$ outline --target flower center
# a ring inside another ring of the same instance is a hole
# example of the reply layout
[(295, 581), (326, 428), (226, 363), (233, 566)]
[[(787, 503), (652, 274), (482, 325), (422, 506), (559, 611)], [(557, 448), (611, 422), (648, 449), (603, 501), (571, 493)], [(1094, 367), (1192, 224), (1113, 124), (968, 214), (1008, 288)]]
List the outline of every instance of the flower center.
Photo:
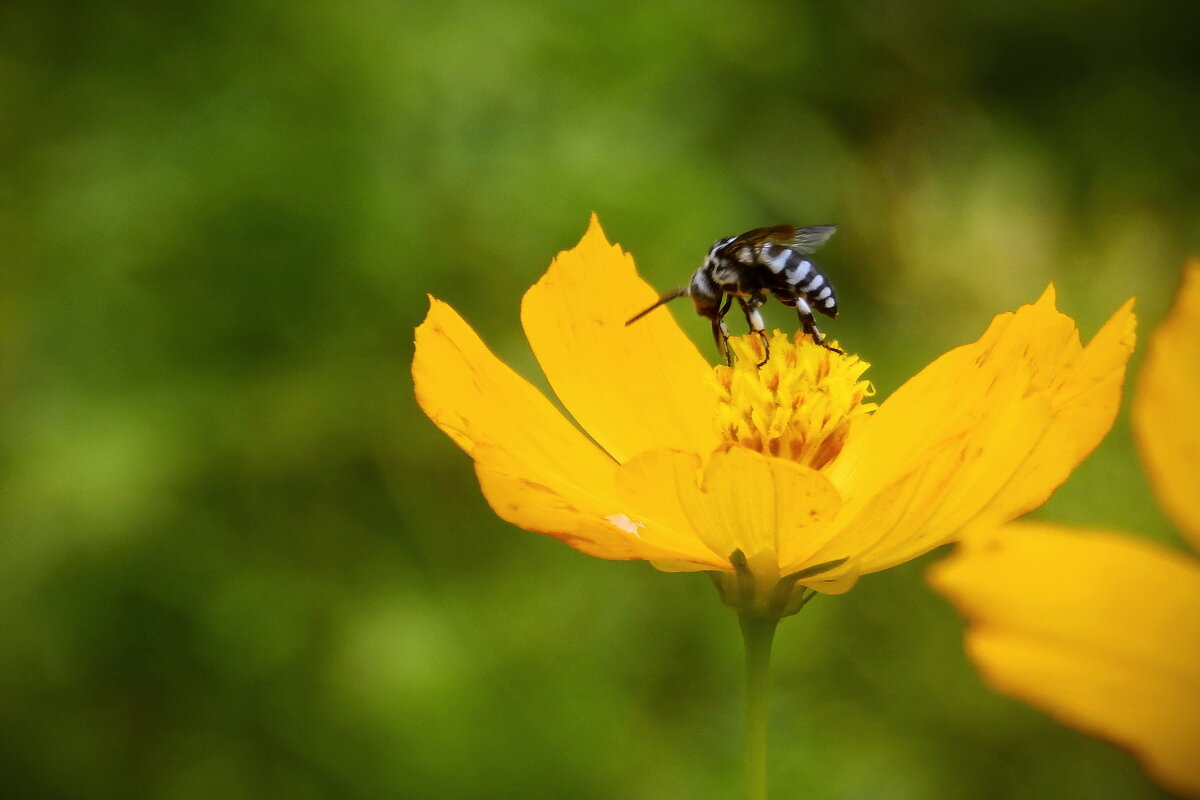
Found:
[(789, 459), (818, 469), (830, 463), (840, 453), (854, 421), (874, 410), (875, 404), (862, 401), (875, 393), (871, 383), (860, 377), (870, 365), (853, 355), (839, 354), (817, 344), (800, 331), (793, 340), (777, 330), (770, 335), (770, 358), (761, 368), (756, 365), (763, 360), (762, 341), (755, 335), (732, 337), (729, 342), (736, 359), (732, 367), (721, 365), (713, 368), (720, 406), (715, 420), (722, 439), (773, 456)]

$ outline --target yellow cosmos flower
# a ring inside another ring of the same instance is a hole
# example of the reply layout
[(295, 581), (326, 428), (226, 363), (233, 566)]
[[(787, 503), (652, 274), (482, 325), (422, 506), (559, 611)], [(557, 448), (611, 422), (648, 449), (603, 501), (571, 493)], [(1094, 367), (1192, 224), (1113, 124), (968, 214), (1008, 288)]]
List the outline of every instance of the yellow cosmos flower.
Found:
[[(948, 596), (970, 622), (966, 638), (968, 653), (992, 688), (1036, 704), (1067, 724), (1131, 749), (1157, 781), (1174, 792), (1200, 798), (1200, 559), (1127, 535), (1095, 530), (1073, 530), (1050, 524), (1017, 523), (973, 532), (954, 555), (930, 571), (932, 586)], [(1190, 265), (1172, 312), (1153, 334), (1134, 400), (1132, 419), (1145, 466), (1162, 506), (1194, 549), (1200, 552), (1200, 421), (1194, 409), (1200, 390), (1200, 264)]]
[(497, 359), (456, 312), (436, 298), (417, 333), (413, 371), (418, 402), (433, 421), (473, 458), (483, 493), (497, 514), (517, 526), (550, 535), (585, 553), (609, 559), (645, 559), (665, 570), (711, 571), (728, 603), (768, 618), (793, 613), (812, 592), (845, 592), (859, 576), (903, 563), (955, 537), (966, 524), (978, 520), (1008, 520), (1040, 505), (1102, 438), (1112, 424), (1135, 333), (1130, 302), (1117, 311), (1085, 348), (1072, 320), (1056, 310), (1052, 288), (1034, 304), (997, 316), (978, 341), (952, 350), (931, 363), (875, 408), (862, 360), (814, 345), (808, 338), (773, 334), (770, 360), (759, 370), (760, 344), (749, 337), (734, 338), (735, 365), (712, 367), (663, 309), (626, 328), (623, 322), (658, 296), (637, 274), (631, 257), (609, 243), (595, 218), (576, 248), (560, 254), (523, 299), (520, 320), (536, 358), (574, 425), (537, 389)]

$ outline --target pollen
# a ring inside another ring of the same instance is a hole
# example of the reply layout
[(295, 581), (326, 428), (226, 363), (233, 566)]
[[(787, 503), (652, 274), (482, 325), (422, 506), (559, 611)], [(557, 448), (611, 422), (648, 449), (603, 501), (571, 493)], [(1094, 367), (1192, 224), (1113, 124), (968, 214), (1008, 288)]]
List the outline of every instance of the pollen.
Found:
[(817, 344), (801, 331), (792, 339), (777, 330), (770, 337), (770, 359), (759, 368), (764, 355), (762, 343), (756, 335), (732, 337), (729, 342), (736, 359), (732, 367), (721, 365), (713, 368), (719, 407), (716, 418), (719, 434), (725, 441), (819, 469), (831, 463), (841, 451), (855, 421), (870, 413), (877, 406), (864, 400), (875, 394), (872, 385), (861, 377), (870, 365), (855, 356), (838, 353)]

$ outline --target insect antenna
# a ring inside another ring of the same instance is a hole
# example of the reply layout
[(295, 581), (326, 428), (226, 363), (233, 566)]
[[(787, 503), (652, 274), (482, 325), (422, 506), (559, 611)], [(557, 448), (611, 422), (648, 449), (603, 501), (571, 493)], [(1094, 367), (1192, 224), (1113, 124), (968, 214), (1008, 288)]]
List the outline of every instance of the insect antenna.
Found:
[(671, 291), (662, 295), (657, 301), (625, 322), (625, 326), (628, 326), (640, 319), (658, 307), (670, 301), (688, 294), (689, 290), (685, 287)]

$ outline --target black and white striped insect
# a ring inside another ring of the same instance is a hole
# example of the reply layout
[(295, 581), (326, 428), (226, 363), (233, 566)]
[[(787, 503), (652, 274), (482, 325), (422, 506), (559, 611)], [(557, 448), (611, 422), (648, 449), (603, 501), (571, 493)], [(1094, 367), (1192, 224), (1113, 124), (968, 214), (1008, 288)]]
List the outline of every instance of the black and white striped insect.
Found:
[(797, 311), (803, 330), (818, 344), (840, 354), (844, 352), (827, 344), (813, 317), (813, 309), (834, 319), (838, 312), (836, 295), (827, 277), (808, 257), (837, 231), (834, 225), (799, 227), (782, 225), (752, 230), (737, 236), (723, 238), (713, 244), (688, 286), (664, 294), (656, 302), (627, 321), (628, 326), (664, 303), (683, 296), (691, 297), (698, 313), (711, 321), (714, 338), (720, 355), (732, 364), (732, 356), (728, 344), (729, 332), (724, 320), (734, 298), (738, 300), (752, 333), (759, 335), (764, 348), (763, 366), (770, 357), (769, 342), (759, 308), (765, 304), (769, 295)]

